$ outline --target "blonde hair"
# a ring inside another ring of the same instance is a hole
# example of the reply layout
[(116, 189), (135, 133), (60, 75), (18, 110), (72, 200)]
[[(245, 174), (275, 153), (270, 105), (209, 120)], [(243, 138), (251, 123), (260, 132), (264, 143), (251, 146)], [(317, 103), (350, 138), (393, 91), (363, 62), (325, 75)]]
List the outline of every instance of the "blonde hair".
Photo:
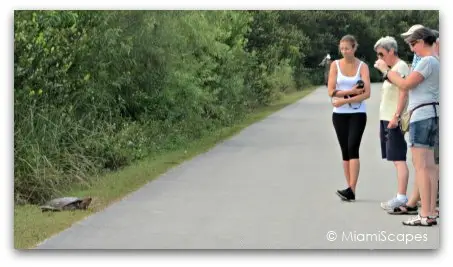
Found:
[(351, 45), (353, 49), (357, 49), (358, 45), (358, 43), (354, 36), (349, 34), (347, 35), (343, 36), (340, 41), (341, 42), (346, 41), (350, 42)]

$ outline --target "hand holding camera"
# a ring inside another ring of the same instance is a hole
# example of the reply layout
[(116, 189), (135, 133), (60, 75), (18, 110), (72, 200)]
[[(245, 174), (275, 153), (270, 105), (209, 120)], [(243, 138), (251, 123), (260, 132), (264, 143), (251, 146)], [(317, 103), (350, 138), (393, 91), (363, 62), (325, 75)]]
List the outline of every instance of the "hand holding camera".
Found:
[[(345, 98), (345, 99), (354, 97), (355, 96), (364, 93), (364, 84), (363, 80), (358, 80), (356, 84), (351, 90), (354, 93), (351, 95), (343, 97)], [(349, 106), (354, 109), (358, 109), (360, 108), (362, 103), (360, 102), (358, 103), (348, 103)]]
[(364, 93), (364, 82), (362, 80), (358, 80), (355, 86), (351, 89), (352, 93), (352, 94), (347, 97), (353, 97), (360, 94)]

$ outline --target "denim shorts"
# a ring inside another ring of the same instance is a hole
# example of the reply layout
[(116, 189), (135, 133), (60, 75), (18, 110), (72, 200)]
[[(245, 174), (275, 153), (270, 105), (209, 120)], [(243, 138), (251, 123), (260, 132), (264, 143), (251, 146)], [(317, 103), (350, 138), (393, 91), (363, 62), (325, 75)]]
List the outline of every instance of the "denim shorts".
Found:
[(438, 118), (430, 118), (410, 123), (409, 128), (409, 141), (411, 147), (432, 148), (438, 148), (439, 144), (439, 122)]

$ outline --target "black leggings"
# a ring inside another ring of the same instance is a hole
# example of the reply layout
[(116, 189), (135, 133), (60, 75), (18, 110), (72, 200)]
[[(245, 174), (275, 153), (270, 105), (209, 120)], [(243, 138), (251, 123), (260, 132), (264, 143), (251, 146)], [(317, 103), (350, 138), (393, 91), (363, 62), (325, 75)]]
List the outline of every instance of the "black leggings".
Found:
[(359, 159), (359, 150), (363, 133), (366, 125), (367, 119), (367, 115), (363, 112), (358, 113), (333, 113), (332, 120), (342, 152), (342, 157), (344, 161), (348, 161), (351, 159)]

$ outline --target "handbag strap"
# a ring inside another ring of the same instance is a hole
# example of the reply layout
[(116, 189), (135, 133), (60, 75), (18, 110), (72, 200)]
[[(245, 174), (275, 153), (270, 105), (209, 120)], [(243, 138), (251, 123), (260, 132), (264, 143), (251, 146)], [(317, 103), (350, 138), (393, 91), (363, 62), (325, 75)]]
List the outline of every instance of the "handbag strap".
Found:
[(410, 111), (410, 115), (412, 115), (413, 112), (417, 109), (424, 106), (433, 105), (434, 110), (436, 119), (438, 117), (437, 114), (437, 109), (436, 111), (435, 105), (439, 105), (439, 102), (430, 102), (432, 103), (427, 103), (421, 104), (417, 106)]

